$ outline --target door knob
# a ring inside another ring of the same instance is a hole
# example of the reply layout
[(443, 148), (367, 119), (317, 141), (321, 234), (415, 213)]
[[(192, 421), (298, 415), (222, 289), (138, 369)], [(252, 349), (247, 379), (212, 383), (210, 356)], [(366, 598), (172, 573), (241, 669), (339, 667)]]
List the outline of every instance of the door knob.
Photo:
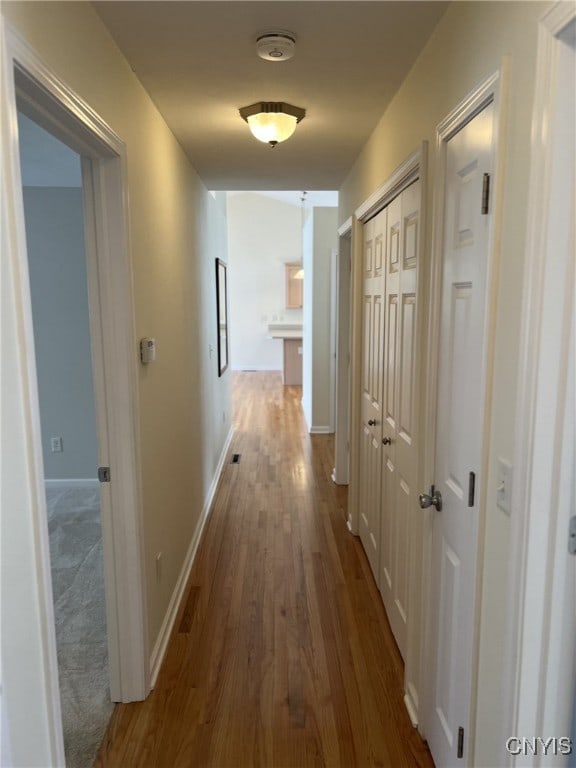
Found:
[(382, 444), (386, 445), (390, 445), (392, 443), (392, 439), (389, 437), (384, 437), (382, 440)]
[(433, 484), (430, 489), (430, 494), (420, 494), (419, 499), (420, 507), (423, 509), (429, 508), (430, 506), (434, 506), (438, 512), (442, 510), (442, 500), (441, 493), (435, 490), (435, 486)]
[(367, 423), (368, 423), (369, 426), (373, 426), (376, 425), (376, 420), (374, 419), (369, 419)]

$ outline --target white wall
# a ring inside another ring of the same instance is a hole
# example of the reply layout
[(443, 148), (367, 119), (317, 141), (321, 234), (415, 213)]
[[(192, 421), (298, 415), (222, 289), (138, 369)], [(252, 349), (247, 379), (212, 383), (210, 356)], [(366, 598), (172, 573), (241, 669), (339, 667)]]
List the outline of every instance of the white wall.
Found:
[(332, 323), (331, 319), (332, 253), (337, 250), (338, 243), (337, 226), (337, 208), (313, 207), (306, 219), (304, 229), (304, 338), (303, 361), (303, 409), (309, 431), (323, 433), (332, 432), (334, 428), (334, 400), (335, 386), (332, 362)]
[[(52, 479), (96, 478), (98, 461), (91, 354), (83, 217), (82, 190), (78, 188), (24, 187), (24, 201), (34, 329), (36, 361), (39, 391), (45, 478)], [(54, 436), (62, 437), (63, 452), (51, 452), (50, 438)]]
[(228, 194), (227, 211), (228, 233), (228, 276), (230, 319), (230, 356), (232, 370), (283, 370), (283, 343), (280, 339), (268, 339), (268, 324), (273, 323), (302, 323), (302, 310), (285, 309), (285, 262), (301, 261), (302, 212), (299, 206), (252, 192)]

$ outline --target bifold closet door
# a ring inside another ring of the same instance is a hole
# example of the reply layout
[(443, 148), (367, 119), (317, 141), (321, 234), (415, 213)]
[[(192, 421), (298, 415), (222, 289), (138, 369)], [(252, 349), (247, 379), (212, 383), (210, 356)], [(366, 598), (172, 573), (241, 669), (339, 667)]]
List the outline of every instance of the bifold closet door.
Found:
[(360, 456), (360, 500), (359, 533), (376, 581), (378, 581), (380, 565), (380, 518), (381, 474), (383, 365), (385, 238), (386, 210), (364, 224), (363, 273), (363, 319), (361, 441)]
[(420, 188), (418, 180), (409, 187), (390, 203), (387, 209), (385, 283), (383, 407), (384, 413), (382, 436), (382, 486), (380, 564), (379, 585), (393, 633), (403, 658), (406, 654), (409, 581), (410, 531), (412, 527), (413, 517), (418, 511), (416, 480), (417, 462), (417, 448), (415, 440), (416, 412), (416, 323)]

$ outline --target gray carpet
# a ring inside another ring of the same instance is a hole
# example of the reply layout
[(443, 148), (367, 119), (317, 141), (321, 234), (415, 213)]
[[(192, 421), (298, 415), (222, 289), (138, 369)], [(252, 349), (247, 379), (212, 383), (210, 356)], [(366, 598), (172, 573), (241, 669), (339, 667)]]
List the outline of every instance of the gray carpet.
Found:
[(67, 768), (88, 768), (92, 765), (113, 709), (109, 696), (102, 543), (99, 501), (99, 488), (48, 489), (47, 497), (58, 658), (64, 737)]

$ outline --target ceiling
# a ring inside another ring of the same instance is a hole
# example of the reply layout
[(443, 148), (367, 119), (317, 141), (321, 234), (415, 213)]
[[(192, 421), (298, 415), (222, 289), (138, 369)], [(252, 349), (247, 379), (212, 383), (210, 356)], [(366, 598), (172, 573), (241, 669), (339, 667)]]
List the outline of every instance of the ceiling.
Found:
[[(414, 62), (446, 8), (446, 2), (417, 2), (302, 0), (287, 3), (282, 0), (163, 1), (93, 2), (96, 10), (175, 135), (208, 188), (215, 190), (339, 189), (362, 146)], [(237, 109), (261, 100), (284, 101), (306, 109), (307, 114), (292, 138), (272, 149), (253, 138)], [(258, 33), (277, 28), (292, 31), (297, 39), (295, 58), (282, 62), (268, 62), (257, 57), (254, 44)]]

